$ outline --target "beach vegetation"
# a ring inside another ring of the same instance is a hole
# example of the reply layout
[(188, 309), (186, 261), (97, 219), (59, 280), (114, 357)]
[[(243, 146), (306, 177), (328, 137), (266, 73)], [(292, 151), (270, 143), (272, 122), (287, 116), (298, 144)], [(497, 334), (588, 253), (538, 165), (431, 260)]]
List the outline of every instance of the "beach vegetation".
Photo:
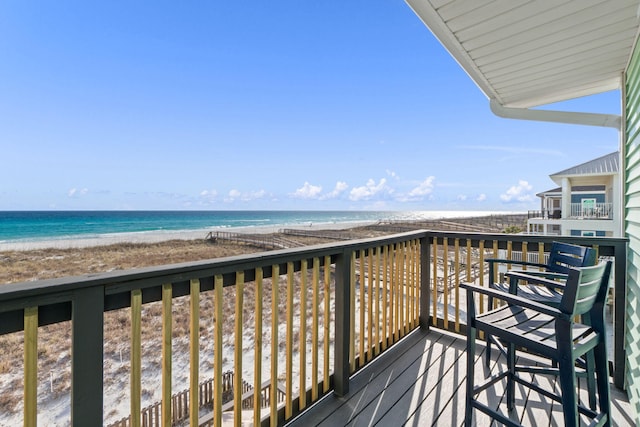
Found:
[(508, 234), (519, 234), (523, 232), (524, 230), (520, 227), (516, 225), (510, 225), (504, 229), (503, 233)]

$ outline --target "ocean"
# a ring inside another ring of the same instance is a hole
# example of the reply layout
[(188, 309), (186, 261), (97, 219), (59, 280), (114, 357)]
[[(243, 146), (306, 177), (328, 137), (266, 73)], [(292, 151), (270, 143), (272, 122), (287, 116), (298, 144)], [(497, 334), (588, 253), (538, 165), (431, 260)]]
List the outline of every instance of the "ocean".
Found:
[(315, 227), (328, 226), (370, 223), (386, 220), (411, 220), (496, 214), (501, 212), (454, 211), (209, 211), (0, 211), (0, 244), (4, 244), (83, 239), (103, 239), (107, 237), (165, 233), (175, 235), (185, 231), (193, 234), (201, 231), (203, 239), (209, 231), (228, 231), (267, 228), (273, 229), (311, 225)]

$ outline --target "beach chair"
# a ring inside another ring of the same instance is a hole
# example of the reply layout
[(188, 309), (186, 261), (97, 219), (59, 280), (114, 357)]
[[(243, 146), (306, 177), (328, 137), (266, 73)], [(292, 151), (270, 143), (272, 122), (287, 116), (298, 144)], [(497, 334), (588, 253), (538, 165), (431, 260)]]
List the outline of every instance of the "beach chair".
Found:
[[(463, 282), (460, 286), (467, 290), (467, 370), (466, 383), (465, 426), (470, 427), (472, 423), (473, 409), (480, 410), (499, 422), (509, 426), (521, 425), (503, 413), (484, 404), (476, 399), (477, 394), (506, 378), (507, 408), (511, 412), (515, 407), (515, 382), (519, 383), (561, 404), (563, 409), (564, 425), (570, 427), (579, 425), (579, 413), (593, 419), (595, 425), (611, 426), (610, 411), (609, 376), (606, 346), (604, 311), (611, 265), (611, 260), (595, 266), (569, 269), (560, 304), (558, 308), (532, 301), (522, 296)], [(474, 380), (476, 337), (479, 330), (506, 342), (507, 356), (507, 370), (491, 378), (484, 384), (476, 387)], [(588, 353), (593, 353), (598, 396), (598, 409), (588, 408), (579, 403), (576, 393), (576, 361)], [(520, 376), (519, 372), (558, 375), (561, 392), (560, 396)], [(538, 355), (551, 361), (551, 367), (538, 367), (516, 364), (516, 351), (523, 351)], [(502, 300), (506, 303), (479, 315), (476, 309), (476, 294), (481, 294)], [(551, 280), (541, 277), (518, 273), (532, 283), (548, 284)], [(584, 319), (588, 319), (588, 323), (577, 323), (575, 319), (580, 316)]]

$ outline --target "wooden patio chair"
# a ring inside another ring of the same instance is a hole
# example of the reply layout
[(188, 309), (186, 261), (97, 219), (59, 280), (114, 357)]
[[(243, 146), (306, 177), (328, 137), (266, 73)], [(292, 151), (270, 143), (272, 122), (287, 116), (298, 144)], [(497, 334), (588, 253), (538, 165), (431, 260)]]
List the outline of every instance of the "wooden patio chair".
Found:
[[(467, 290), (467, 363), (465, 427), (471, 426), (474, 407), (507, 426), (521, 426), (517, 422), (502, 413), (478, 401), (476, 395), (506, 377), (507, 381), (507, 407), (510, 412), (515, 408), (515, 382), (522, 384), (555, 401), (562, 405), (565, 425), (571, 427), (579, 425), (579, 414), (585, 415), (593, 420), (591, 425), (610, 426), (609, 373), (606, 346), (604, 313), (606, 296), (611, 268), (611, 260), (596, 266), (569, 269), (559, 308), (532, 301), (519, 295), (465, 283), (460, 285)], [(474, 385), (475, 339), (479, 330), (498, 338), (507, 344), (507, 370), (479, 386)], [(599, 406), (597, 411), (586, 407), (578, 402), (576, 386), (576, 361), (589, 352), (593, 352)], [(545, 389), (521, 377), (519, 372), (559, 375), (561, 395)], [(548, 359), (552, 362), (553, 366), (541, 368), (516, 364), (516, 351), (526, 351)], [(482, 294), (502, 300), (507, 304), (481, 314), (476, 313), (476, 294)], [(529, 275), (526, 280), (543, 283), (549, 279)], [(577, 315), (589, 322), (576, 323)]]

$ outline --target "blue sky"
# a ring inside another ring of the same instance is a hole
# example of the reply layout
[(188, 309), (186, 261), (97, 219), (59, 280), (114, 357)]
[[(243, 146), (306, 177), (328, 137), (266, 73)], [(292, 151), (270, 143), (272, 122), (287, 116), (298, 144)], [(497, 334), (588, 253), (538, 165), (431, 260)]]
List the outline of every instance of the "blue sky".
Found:
[[(36, 2), (7, 0), (0, 3), (0, 165), (0, 210), (73, 209), (222, 209), (495, 210), (522, 211), (539, 207), (535, 193), (555, 187), (547, 175), (618, 150), (618, 133), (612, 129), (508, 120), (492, 115), (486, 98), (402, 0), (345, 1), (141, 2)], [(620, 114), (619, 92), (612, 92), (548, 108)]]

